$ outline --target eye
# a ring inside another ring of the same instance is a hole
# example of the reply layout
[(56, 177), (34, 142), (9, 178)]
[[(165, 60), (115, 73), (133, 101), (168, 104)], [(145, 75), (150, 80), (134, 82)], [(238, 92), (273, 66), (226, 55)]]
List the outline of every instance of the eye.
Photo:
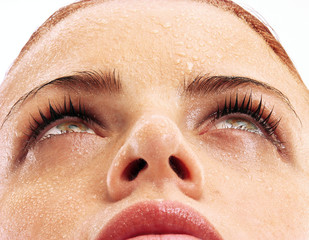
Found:
[(216, 123), (215, 124), (215, 128), (218, 129), (236, 129), (250, 132), (255, 133), (261, 135), (263, 135), (262, 131), (261, 131), (257, 125), (250, 121), (244, 118), (236, 117), (232, 117), (230, 118), (224, 119)]
[(81, 100), (73, 101), (70, 97), (68, 102), (64, 96), (63, 102), (58, 103), (54, 102), (53, 105), (50, 100), (45, 108), (39, 110), (35, 118), (31, 113), (30, 116), (31, 118), (29, 122), (29, 133), (25, 133), (28, 138), (26, 148), (27, 149), (31, 148), (31, 146), (35, 144), (36, 141), (40, 141), (51, 137), (57, 135), (65, 134), (70, 133), (82, 133), (97, 134), (99, 129), (106, 126), (99, 121), (93, 115), (88, 112), (84, 104), (82, 104)]
[(95, 134), (95, 132), (90, 128), (83, 123), (81, 122), (72, 121), (68, 121), (68, 122), (61, 123), (57, 125), (56, 125), (47, 131), (39, 140), (43, 140), (51, 137), (55, 135), (59, 135), (69, 133), (86, 133)]
[(218, 108), (216, 112), (210, 115), (210, 117), (205, 119), (213, 118), (212, 119), (211, 123), (207, 123), (206, 129), (204, 124), (199, 135), (202, 135), (209, 130), (224, 129), (235, 129), (249, 132), (257, 134), (264, 137), (268, 139), (276, 145), (281, 143), (275, 133), (281, 119), (278, 119), (273, 116), (273, 112), (274, 106), (271, 110), (265, 108), (266, 104), (263, 102), (262, 97), (258, 100), (254, 100), (251, 93), (248, 97), (247, 93), (241, 100), (237, 93), (234, 99), (230, 96), (226, 98), (224, 104), (218, 104)]

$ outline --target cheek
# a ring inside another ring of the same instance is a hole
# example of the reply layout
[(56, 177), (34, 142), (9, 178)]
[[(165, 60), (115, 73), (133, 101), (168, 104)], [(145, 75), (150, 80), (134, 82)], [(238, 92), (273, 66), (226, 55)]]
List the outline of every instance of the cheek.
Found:
[[(79, 194), (88, 194), (89, 198), (94, 198), (98, 195), (102, 198), (106, 197), (106, 179), (108, 171), (112, 161), (115, 148), (115, 143), (111, 141), (107, 138), (103, 138), (93, 134), (70, 133), (53, 137), (38, 143), (36, 147), (29, 154), (29, 158), (25, 160), (25, 165), (21, 168), (19, 176), (23, 181), (35, 182), (41, 180), (65, 187), (66, 185), (66, 190), (76, 198), (80, 198)], [(59, 193), (64, 192), (63, 188)], [(86, 198), (82, 196), (84, 200)]]
[(8, 238), (6, 239), (29, 239), (30, 236), (36, 236), (42, 239), (50, 239), (46, 236), (57, 237), (57, 239), (62, 239), (61, 235), (65, 235), (67, 230), (68, 229), (72, 229), (74, 223), (85, 214), (84, 209), (85, 205), (78, 199), (74, 199), (73, 195), (71, 195), (66, 187), (49, 182), (37, 180), (37, 182), (33, 182), (26, 186), (22, 186), (9, 193), (1, 202), (2, 206), (0, 212), (0, 224)]
[[(286, 189), (290, 186), (289, 179), (298, 179), (294, 176), (295, 172), (293, 164), (283, 161), (275, 145), (265, 138), (253, 133), (250, 133), (239, 130), (223, 130), (210, 132), (204, 135), (198, 151), (200, 151), (202, 156), (201, 158), (204, 166), (204, 171), (209, 178), (213, 180), (214, 184), (213, 189), (222, 189), (218, 191), (225, 195), (224, 198), (230, 198), (234, 202), (240, 201), (234, 205), (238, 207), (240, 203), (247, 204), (245, 199), (258, 200), (268, 199), (274, 191), (287, 192)], [(282, 188), (283, 183), (287, 183), (287, 188)]]
[[(252, 170), (246, 175), (244, 174), (240, 176), (234, 171), (226, 171), (219, 181), (217, 181), (215, 187), (217, 191), (215, 201), (219, 204), (218, 209), (226, 209), (225, 222), (238, 223), (234, 227), (241, 226), (240, 232), (251, 234), (259, 231), (263, 239), (306, 239), (301, 236), (308, 227), (308, 215), (304, 211), (308, 205), (308, 200), (304, 197), (304, 193), (295, 181), (297, 177), (289, 171), (283, 171), (283, 173), (263, 174), (254, 174)], [(269, 234), (264, 236), (261, 234)]]
[(0, 230), (9, 235), (9, 239), (19, 239), (24, 238), (28, 239), (30, 235), (43, 239), (49, 239), (48, 235), (54, 239), (66, 239), (68, 229), (74, 229), (79, 221), (95, 214), (99, 202), (102, 202), (106, 192), (106, 186), (105, 181), (107, 169), (109, 165), (108, 161), (104, 161), (107, 156), (104, 152), (109, 142), (95, 136), (83, 134), (68, 134), (60, 137), (55, 137), (37, 144), (29, 153), (23, 165), (18, 170), (7, 187), (5, 197), (0, 200)]
[(90, 219), (90, 216), (94, 216), (102, 205), (101, 199), (90, 190), (83, 185), (85, 184), (77, 181), (65, 182), (55, 180), (55, 182), (49, 181), (43, 179), (39, 179), (35, 182), (30, 182), (19, 187), (14, 186), (14, 190), (9, 192), (5, 197), (0, 200), (0, 232), (4, 233), (8, 237), (3, 239), (30, 239), (30, 236), (36, 236), (36, 239), (69, 239), (68, 236), (75, 233), (69, 232), (74, 229), (78, 229), (85, 219)]
[[(254, 233), (259, 229), (263, 229), (265, 233), (274, 234), (280, 234), (265, 236), (265, 239), (299, 239), (307, 226), (308, 216), (303, 211), (309, 202), (303, 194), (309, 191), (304, 191), (302, 184), (299, 180), (301, 175), (292, 163), (284, 161), (278, 152), (276, 147), (269, 141), (259, 136), (249, 133), (245, 133), (241, 131), (221, 130), (204, 135), (198, 149), (204, 166), (205, 178), (203, 202), (205, 206), (211, 206), (219, 212), (225, 209), (224, 222), (231, 222), (247, 227), (240, 229), (240, 232)], [(285, 228), (294, 228), (288, 234), (295, 233), (300, 235), (286, 237), (285, 232)]]

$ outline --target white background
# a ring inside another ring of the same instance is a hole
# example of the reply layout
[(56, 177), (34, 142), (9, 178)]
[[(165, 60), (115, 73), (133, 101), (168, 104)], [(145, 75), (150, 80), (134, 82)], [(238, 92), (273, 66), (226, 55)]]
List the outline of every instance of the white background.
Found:
[[(309, 88), (309, 21), (309, 0), (234, 0), (239, 3), (248, 10), (252, 10), (259, 15), (273, 28), (298, 70), (308, 88)], [(1, 31), (0, 40), (0, 84), (3, 79), (10, 66), (23, 46), (32, 34), (51, 14), (64, 5), (74, 2), (74, 0), (7, 0), (0, 3), (0, 27)]]

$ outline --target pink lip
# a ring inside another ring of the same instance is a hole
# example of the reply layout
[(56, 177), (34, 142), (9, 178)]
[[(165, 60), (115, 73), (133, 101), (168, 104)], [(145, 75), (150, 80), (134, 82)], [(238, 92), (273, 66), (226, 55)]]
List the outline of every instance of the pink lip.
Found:
[[(191, 239), (196, 238), (206, 240), (223, 240), (222, 238), (216, 230), (206, 219), (193, 209), (178, 202), (166, 201), (148, 201), (139, 203), (127, 208), (113, 218), (104, 228), (96, 239), (97, 240), (122, 240), (131, 238), (142, 239)], [(171, 238), (174, 234), (175, 238)]]

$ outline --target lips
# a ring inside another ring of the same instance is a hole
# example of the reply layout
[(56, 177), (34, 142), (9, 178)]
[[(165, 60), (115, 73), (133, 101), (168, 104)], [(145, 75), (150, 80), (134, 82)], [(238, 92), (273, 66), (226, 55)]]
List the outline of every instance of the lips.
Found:
[(127, 239), (136, 240), (193, 240), (199, 239), (208, 240), (222, 240), (222, 238), (212, 225), (202, 216), (195, 210), (178, 202), (166, 201), (148, 201), (146, 202), (138, 203), (124, 210), (113, 218), (104, 228), (100, 233), (96, 240), (123, 240)]

